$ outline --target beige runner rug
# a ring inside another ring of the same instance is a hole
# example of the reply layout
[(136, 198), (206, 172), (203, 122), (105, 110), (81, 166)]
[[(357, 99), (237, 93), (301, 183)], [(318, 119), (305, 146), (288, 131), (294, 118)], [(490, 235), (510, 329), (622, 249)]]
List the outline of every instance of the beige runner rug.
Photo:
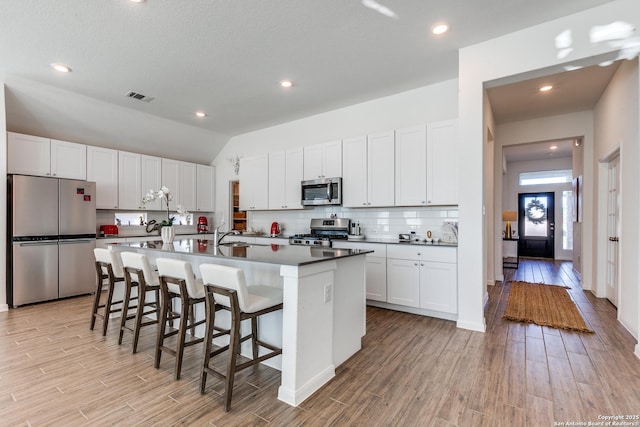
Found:
[(510, 320), (569, 330), (594, 333), (587, 326), (577, 307), (570, 297), (565, 287), (516, 281), (511, 283), (510, 292), (505, 313), (503, 318)]

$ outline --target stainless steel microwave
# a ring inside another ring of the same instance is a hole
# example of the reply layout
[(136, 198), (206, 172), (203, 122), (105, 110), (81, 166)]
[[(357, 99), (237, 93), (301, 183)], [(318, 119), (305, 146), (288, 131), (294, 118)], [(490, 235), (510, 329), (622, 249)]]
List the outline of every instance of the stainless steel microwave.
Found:
[(301, 191), (302, 205), (305, 206), (332, 205), (342, 205), (342, 177), (336, 177), (334, 178), (326, 178), (314, 180), (310, 180), (302, 181), (301, 186)]

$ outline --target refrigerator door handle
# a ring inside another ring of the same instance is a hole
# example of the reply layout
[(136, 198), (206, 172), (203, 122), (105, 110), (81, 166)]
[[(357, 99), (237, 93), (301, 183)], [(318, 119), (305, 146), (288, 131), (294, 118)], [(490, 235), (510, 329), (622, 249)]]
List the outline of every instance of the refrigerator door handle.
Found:
[(86, 243), (90, 243), (94, 240), (61, 240), (58, 242), (60, 245), (65, 244), (75, 244)]
[(26, 246), (38, 246), (53, 245), (57, 245), (58, 243), (58, 241), (39, 241), (37, 242), (29, 242), (19, 243), (19, 246), (23, 247)]

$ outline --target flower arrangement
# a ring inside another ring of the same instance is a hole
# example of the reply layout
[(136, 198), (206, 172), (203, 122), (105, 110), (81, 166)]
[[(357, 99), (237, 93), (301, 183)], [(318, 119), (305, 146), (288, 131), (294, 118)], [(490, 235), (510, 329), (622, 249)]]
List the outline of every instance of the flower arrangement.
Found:
[[(166, 186), (162, 186), (158, 191), (150, 190), (149, 191), (142, 200), (143, 207), (149, 202), (159, 199), (161, 200), (161, 208), (163, 204), (166, 205), (167, 219), (162, 221), (159, 225), (161, 227), (172, 226), (176, 216), (170, 216), (169, 206), (169, 202), (174, 199), (170, 191)], [(190, 213), (180, 205), (176, 205), (176, 212), (180, 215), (189, 215)]]

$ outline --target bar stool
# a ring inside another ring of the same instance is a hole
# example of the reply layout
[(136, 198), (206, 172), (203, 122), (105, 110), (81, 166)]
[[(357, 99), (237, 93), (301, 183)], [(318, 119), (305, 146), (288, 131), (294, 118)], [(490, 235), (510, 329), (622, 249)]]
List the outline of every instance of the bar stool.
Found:
[[(194, 305), (205, 301), (205, 293), (202, 280), (196, 279), (190, 263), (182, 260), (158, 258), (156, 261), (160, 280), (161, 300), (160, 320), (158, 332), (154, 367), (159, 368), (162, 352), (166, 352), (176, 357), (175, 374), (175, 380), (179, 380), (181, 371), (184, 348), (203, 342), (204, 338), (195, 338), (195, 327), (205, 323), (205, 319), (196, 322), (194, 314)], [(165, 338), (178, 334), (176, 348), (170, 348), (164, 345)], [(176, 319), (180, 319), (179, 329), (166, 332), (167, 321), (172, 322)], [(172, 302), (174, 298), (179, 299), (181, 307), (179, 312), (172, 310)], [(186, 329), (191, 329), (191, 338), (187, 343), (186, 338)]]
[[(112, 313), (122, 312), (122, 308), (113, 308), (114, 305), (123, 303), (123, 300), (113, 301), (113, 295), (116, 282), (124, 281), (124, 276), (122, 266), (118, 254), (114, 251), (102, 248), (94, 248), (95, 263), (97, 278), (97, 284), (93, 303), (91, 320), (90, 325), (90, 330), (94, 329), (96, 318), (101, 318), (103, 322), (102, 334), (105, 336), (107, 330), (109, 318)], [(100, 301), (105, 278), (107, 281), (107, 295), (105, 300), (102, 304)], [(99, 309), (103, 309), (103, 313), (99, 313)]]
[[(200, 269), (206, 292), (206, 325), (205, 346), (200, 388), (201, 395), (205, 393), (207, 374), (213, 374), (225, 380), (225, 412), (230, 410), (235, 373), (246, 368), (257, 364), (282, 353), (282, 349), (258, 340), (257, 320), (259, 316), (282, 309), (283, 305), (283, 294), (281, 289), (261, 285), (247, 286), (243, 269), (213, 264), (202, 264)], [(223, 334), (214, 334), (214, 328), (216, 306), (220, 306), (231, 313), (230, 341), (228, 345), (212, 351), (212, 339)], [(229, 350), (229, 355), (226, 374), (218, 371), (209, 365), (210, 358)], [(251, 338), (253, 358), (247, 362), (237, 363), (237, 357), (240, 352), (240, 344)], [(251, 334), (241, 337), (240, 325), (242, 321), (251, 319)], [(258, 346), (266, 348), (271, 351), (258, 357)]]
[[(157, 273), (153, 271), (146, 255), (132, 252), (122, 252), (121, 255), (125, 281), (125, 290), (123, 306), (123, 311), (124, 315), (121, 316), (121, 321), (118, 345), (122, 343), (123, 335), (125, 330), (133, 334), (132, 345), (132, 353), (136, 353), (141, 328), (150, 325), (157, 324), (160, 318), (160, 288), (159, 277)], [(129, 307), (130, 300), (132, 299), (132, 293), (135, 288), (137, 291), (137, 305), (134, 307)], [(155, 296), (153, 301), (146, 301), (148, 292), (153, 292)], [(155, 313), (156, 315), (155, 319), (143, 321), (143, 317)], [(127, 321), (134, 319), (134, 323), (131, 328), (126, 325)], [(129, 314), (129, 309), (135, 309), (135, 313)], [(144, 311), (146, 307), (152, 307), (153, 310)]]

